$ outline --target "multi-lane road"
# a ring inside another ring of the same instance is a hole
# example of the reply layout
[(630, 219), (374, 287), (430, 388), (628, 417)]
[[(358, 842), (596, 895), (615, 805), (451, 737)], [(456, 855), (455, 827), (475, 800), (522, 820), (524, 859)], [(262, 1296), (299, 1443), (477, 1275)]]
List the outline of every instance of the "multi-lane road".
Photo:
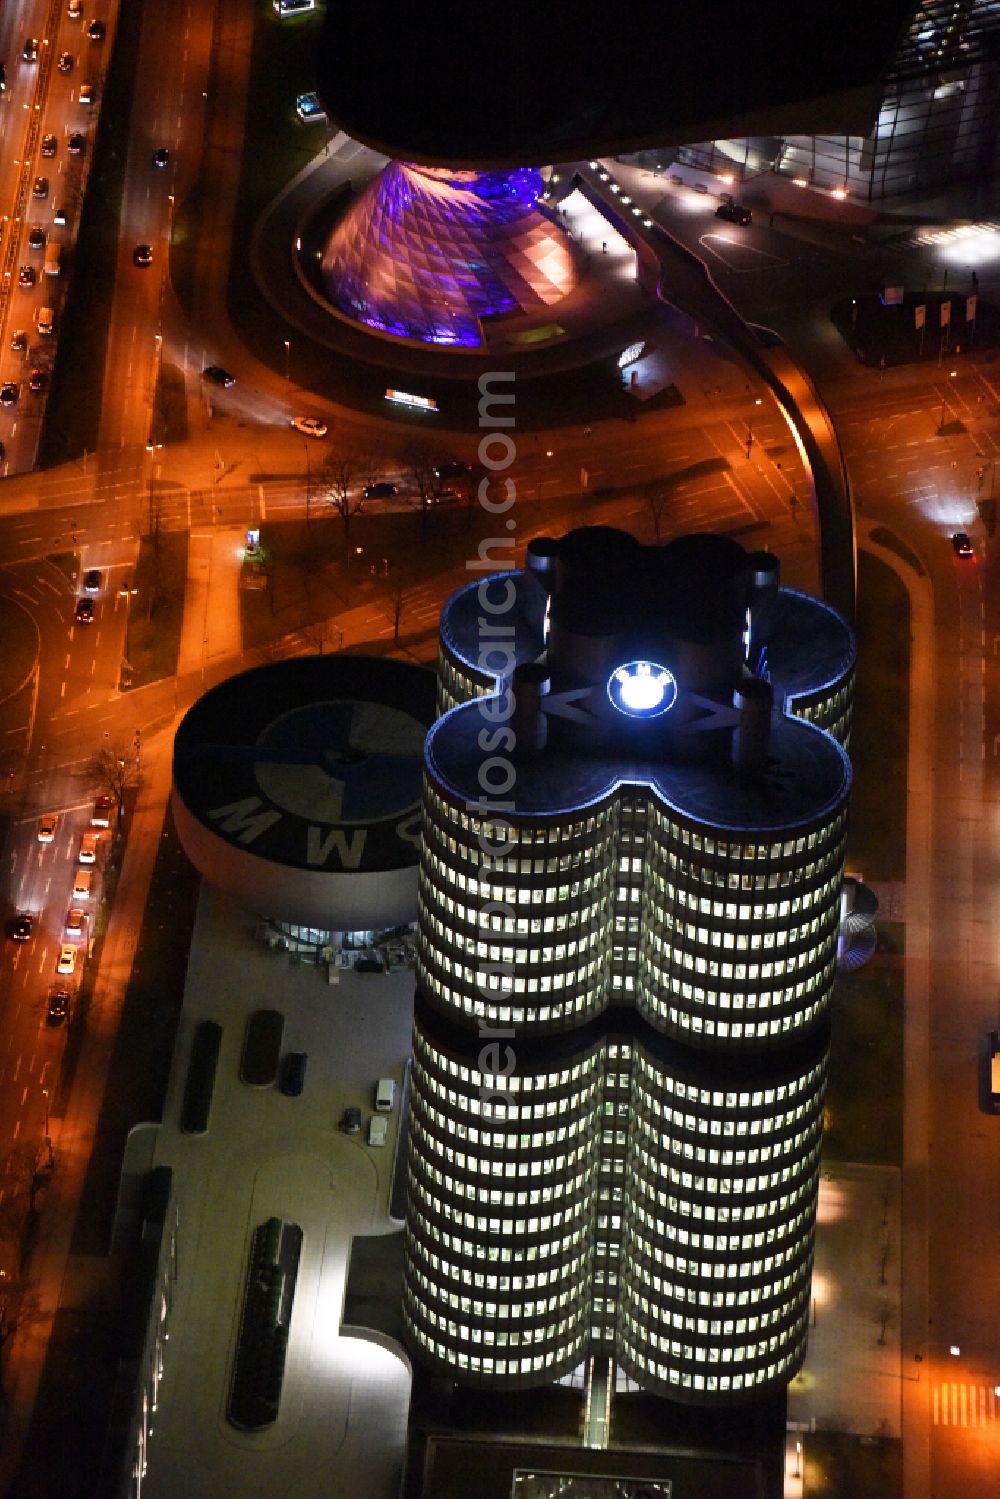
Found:
[[(11, 0), (0, 12), (0, 59), (5, 59), (7, 86), (0, 98), (0, 217), (4, 231), (0, 246), (0, 384), (8, 391), (0, 415), (0, 437), (6, 452), (0, 472), (21, 472), (33, 466), (45, 396), (44, 388), (32, 391), (32, 374), (40, 388), (52, 367), (65, 285), (90, 160), (110, 40), (107, 0), (88, 6), (86, 17), (72, 18), (64, 0)], [(91, 39), (90, 26), (98, 20), (105, 32)]]

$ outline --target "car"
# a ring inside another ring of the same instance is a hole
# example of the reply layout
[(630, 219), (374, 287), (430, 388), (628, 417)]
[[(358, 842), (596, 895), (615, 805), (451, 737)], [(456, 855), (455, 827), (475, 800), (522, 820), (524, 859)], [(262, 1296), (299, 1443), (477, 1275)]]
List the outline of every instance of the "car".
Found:
[(49, 182), (47, 177), (43, 176), (37, 176), (34, 180), (32, 190), (32, 196), (37, 200), (43, 200), (48, 197), (49, 187)]
[(70, 52), (64, 51), (59, 57), (57, 66), (60, 73), (67, 74), (72, 71), (74, 61), (73, 56)]
[(288, 1096), (299, 1096), (303, 1091), (307, 1060), (307, 1052), (292, 1051), (285, 1054), (281, 1062), (278, 1081), (279, 1091)]
[(75, 621), (83, 625), (88, 625), (93, 622), (94, 614), (94, 608), (92, 600), (88, 598), (80, 598), (77, 603), (74, 613)]
[(95, 864), (99, 842), (99, 834), (92, 832), (85, 832), (81, 836), (78, 858), (79, 864)]
[(296, 112), (300, 120), (306, 123), (323, 123), (327, 118), (326, 112), (318, 95), (315, 91), (309, 91), (297, 95), (295, 104)]
[(346, 1134), (360, 1133), (362, 1120), (362, 1112), (360, 1108), (352, 1106), (344, 1109), (339, 1122), (339, 1129)]
[(58, 141), (56, 136), (51, 133), (47, 133), (42, 136), (40, 150), (41, 157), (51, 158), (56, 155), (58, 147)]
[(32, 935), (34, 920), (33, 914), (29, 912), (22, 912), (15, 917), (11, 926), (11, 937), (16, 942), (22, 943), (28, 941)]
[(91, 21), (87, 29), (87, 36), (93, 42), (99, 42), (103, 40), (106, 32), (105, 23), (100, 20), (96, 19)]
[(441, 480), (452, 480), (464, 478), (470, 473), (470, 466), (463, 462), (455, 460), (443, 462), (436, 465), (433, 472), (436, 479)]
[(39, 819), (37, 833), (38, 842), (44, 844), (53, 844), (58, 823), (57, 813), (45, 813)]
[(87, 913), (80, 908), (74, 907), (68, 912), (65, 932), (68, 939), (75, 941), (80, 941), (84, 939), (87, 917)]
[(31, 371), (29, 378), (29, 388), (32, 393), (44, 393), (47, 389), (49, 378), (48, 372), (44, 370), (36, 368)]
[(135, 266), (143, 268), (149, 267), (153, 262), (153, 253), (151, 247), (147, 244), (139, 244), (134, 248), (132, 259)]
[(379, 1078), (375, 1086), (374, 1103), (376, 1112), (391, 1112), (394, 1104), (396, 1092), (396, 1085), (394, 1080), (390, 1078)]
[(55, 224), (60, 225), (66, 225), (68, 221), (66, 208), (61, 206), (55, 206), (53, 209), (53, 219)]
[(749, 225), (752, 220), (752, 211), (731, 199), (720, 203), (716, 210), (716, 216), (726, 221), (742, 225)]
[(47, 235), (45, 230), (40, 226), (30, 226), (28, 233), (28, 244), (30, 249), (35, 250), (44, 249), (47, 242)]
[(965, 559), (973, 558), (975, 554), (975, 549), (968, 534), (962, 531), (958, 531), (951, 536), (951, 543), (956, 556)]
[(0, 385), (0, 405), (8, 407), (15, 405), (18, 401), (19, 389), (17, 383), (8, 381)]
[(153, 152), (152, 159), (152, 164), (154, 168), (159, 169), (165, 168), (169, 161), (170, 154), (168, 148), (164, 147), (159, 147)]
[(312, 438), (320, 439), (326, 436), (328, 429), (327, 425), (320, 420), (312, 417), (305, 416), (291, 418), (291, 426), (301, 433)]
[(67, 944), (61, 947), (57, 961), (56, 968), (57, 973), (62, 976), (71, 976), (75, 972), (77, 956), (77, 950), (74, 946)]
[(10, 347), (13, 352), (25, 352), (27, 348), (27, 333), (23, 330), (15, 330), (12, 334)]
[(48, 998), (46, 1010), (46, 1024), (53, 1027), (61, 1025), (68, 1017), (70, 1005), (70, 994), (64, 989), (55, 989)]
[(430, 502), (433, 504), (442, 504), (455, 503), (460, 501), (461, 497), (455, 489), (451, 488), (444, 488), (437, 491), (430, 496)]
[(85, 592), (97, 594), (100, 590), (102, 581), (102, 572), (98, 569), (88, 569), (84, 576), (83, 584)]
[(88, 106), (93, 105), (95, 94), (95, 85), (90, 82), (85, 82), (80, 87), (78, 93), (78, 101), (81, 105)]
[(368, 1146), (382, 1147), (386, 1145), (388, 1123), (386, 1119), (374, 1114), (370, 1119), (368, 1131)]
[(122, 579), (117, 589), (117, 593), (119, 597), (127, 597), (137, 594), (137, 589), (130, 576), (126, 575)]
[(18, 272), (18, 285), (22, 288), (30, 288), (35, 286), (37, 278), (34, 266), (21, 266)]
[(30, 37), (25, 40), (22, 50), (22, 58), (25, 62), (32, 63), (37, 62), (40, 45), (39, 39), (34, 37)]
[(397, 485), (388, 481), (379, 481), (365, 486), (363, 493), (364, 499), (378, 499), (395, 497), (398, 493)]
[(78, 132), (74, 132), (68, 137), (67, 147), (69, 155), (77, 157), (84, 155), (86, 143), (84, 135)]
[(82, 0), (68, 0), (67, 9), (67, 14), (70, 19), (80, 19), (82, 15)]
[(114, 804), (111, 794), (102, 793), (96, 797), (91, 820), (93, 826), (104, 828), (109, 828)]
[(230, 388), (236, 383), (235, 376), (221, 366), (209, 365), (203, 369), (202, 375), (204, 379), (216, 385), (226, 388)]

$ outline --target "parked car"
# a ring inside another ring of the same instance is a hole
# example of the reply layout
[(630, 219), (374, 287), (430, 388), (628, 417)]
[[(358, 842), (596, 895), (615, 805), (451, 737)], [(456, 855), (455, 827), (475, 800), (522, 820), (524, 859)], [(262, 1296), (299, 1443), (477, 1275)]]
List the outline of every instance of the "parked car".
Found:
[(307, 1053), (293, 1051), (285, 1054), (281, 1063), (278, 1082), (279, 1090), (287, 1096), (299, 1096), (303, 1091), (307, 1060)]
[(61, 1025), (68, 1017), (70, 1005), (70, 994), (64, 989), (59, 988), (54, 990), (49, 996), (47, 1003), (46, 1016), (46, 1024), (53, 1027)]
[(374, 1115), (370, 1118), (368, 1133), (368, 1144), (372, 1146), (381, 1147), (385, 1145), (387, 1137), (388, 1123), (384, 1116)]
[(93, 83), (87, 82), (81, 85), (78, 94), (78, 101), (81, 105), (88, 106), (93, 105), (95, 94), (95, 87)]
[(339, 1128), (346, 1134), (360, 1133), (362, 1120), (362, 1112), (360, 1108), (351, 1106), (344, 1109), (339, 1122)]
[(99, 834), (92, 832), (86, 832), (81, 835), (78, 857), (79, 864), (94, 864), (96, 860), (99, 838)]

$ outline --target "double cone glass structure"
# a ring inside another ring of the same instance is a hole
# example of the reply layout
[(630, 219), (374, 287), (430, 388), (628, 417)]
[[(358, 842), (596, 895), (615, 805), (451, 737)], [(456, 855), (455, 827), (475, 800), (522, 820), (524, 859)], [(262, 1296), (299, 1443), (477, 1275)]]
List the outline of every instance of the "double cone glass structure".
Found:
[(475, 348), (483, 343), (482, 320), (512, 314), (534, 312), (558, 302), (573, 288), (577, 277), (576, 253), (570, 237), (538, 205), (543, 179), (528, 168), (507, 173), (475, 173), (391, 163), (367, 186), (332, 232), (321, 261), (329, 300), (345, 315), (379, 332), (436, 345)]

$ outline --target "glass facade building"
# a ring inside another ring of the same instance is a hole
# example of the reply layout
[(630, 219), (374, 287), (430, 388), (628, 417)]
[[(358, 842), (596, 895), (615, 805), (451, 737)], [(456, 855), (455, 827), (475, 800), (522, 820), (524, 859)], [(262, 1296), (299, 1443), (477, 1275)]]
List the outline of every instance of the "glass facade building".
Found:
[[(403, 1309), (413, 1354), (440, 1375), (482, 1387), (519, 1388), (555, 1381), (592, 1356), (605, 1356), (640, 1386), (680, 1401), (719, 1405), (752, 1399), (787, 1384), (805, 1356), (831, 993), (835, 968), (850, 772), (845, 750), (829, 730), (787, 711), (797, 694), (814, 704), (849, 693), (855, 655), (850, 630), (817, 601), (779, 589), (775, 561), (718, 537), (684, 537), (664, 548), (643, 548), (622, 533), (595, 528), (531, 544), (525, 572), (494, 576), (453, 597), (441, 620), (442, 691), (465, 699), (445, 713), (427, 738)], [(484, 588), (513, 599), (511, 670), (490, 682), (474, 647)]]
[(577, 279), (577, 253), (568, 235), (539, 205), (542, 177), (530, 169), (501, 173), (473, 173), (391, 163), (362, 192), (333, 229), (321, 259), (322, 275), (331, 301), (342, 313), (379, 333), (444, 346), (475, 348), (482, 343), (482, 320), (549, 307), (571, 291)]

